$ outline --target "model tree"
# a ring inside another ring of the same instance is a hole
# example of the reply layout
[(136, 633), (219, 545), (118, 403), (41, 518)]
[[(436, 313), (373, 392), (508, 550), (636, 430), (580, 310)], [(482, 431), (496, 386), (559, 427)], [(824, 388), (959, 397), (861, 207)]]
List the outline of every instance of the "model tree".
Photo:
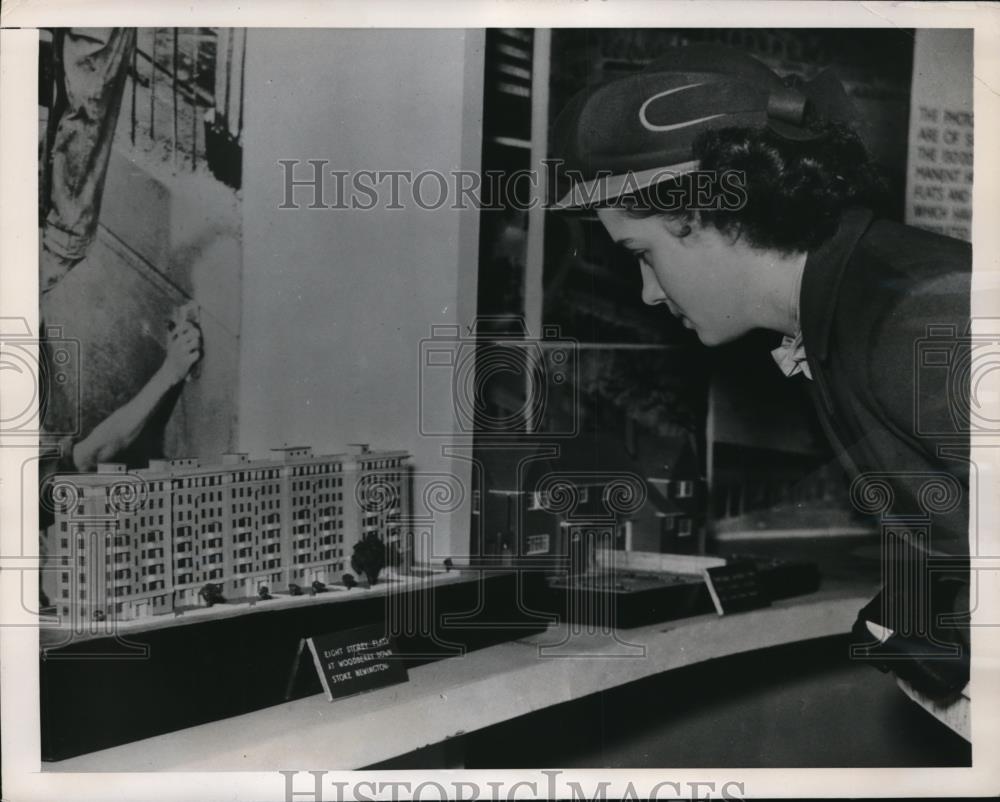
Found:
[(224, 603), (225, 599), (222, 593), (222, 585), (217, 583), (207, 583), (199, 590), (199, 595), (208, 607), (218, 603)]
[(356, 573), (364, 575), (367, 579), (369, 586), (373, 586), (377, 581), (379, 575), (386, 563), (386, 546), (376, 532), (368, 532), (354, 547), (351, 559), (351, 567)]
[(342, 574), (342, 583), (348, 590), (356, 586), (357, 582), (353, 574), (347, 573)]

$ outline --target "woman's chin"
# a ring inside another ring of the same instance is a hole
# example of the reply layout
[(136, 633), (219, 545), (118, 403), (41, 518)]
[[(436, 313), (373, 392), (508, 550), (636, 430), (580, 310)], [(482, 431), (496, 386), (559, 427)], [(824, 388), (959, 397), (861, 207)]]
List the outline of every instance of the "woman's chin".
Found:
[(719, 346), (737, 339), (737, 337), (731, 334), (716, 332), (700, 328), (693, 325), (688, 327), (694, 332), (703, 345), (710, 347)]
[(693, 332), (705, 346), (714, 346), (721, 345), (734, 340), (738, 338), (738, 334), (728, 331), (720, 331), (700, 326), (693, 322), (690, 318), (683, 314), (679, 314), (677, 318), (683, 327), (688, 330)]

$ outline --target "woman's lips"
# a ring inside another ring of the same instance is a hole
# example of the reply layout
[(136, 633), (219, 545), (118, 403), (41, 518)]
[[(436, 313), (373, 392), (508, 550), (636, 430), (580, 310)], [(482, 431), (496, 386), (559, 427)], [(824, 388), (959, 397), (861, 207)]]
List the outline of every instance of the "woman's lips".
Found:
[(686, 328), (693, 328), (693, 325), (684, 312), (675, 306), (671, 306), (671, 311), (674, 317), (678, 319)]
[(694, 329), (694, 325), (686, 315), (671, 301), (667, 299), (666, 304), (671, 315), (680, 321), (685, 328)]

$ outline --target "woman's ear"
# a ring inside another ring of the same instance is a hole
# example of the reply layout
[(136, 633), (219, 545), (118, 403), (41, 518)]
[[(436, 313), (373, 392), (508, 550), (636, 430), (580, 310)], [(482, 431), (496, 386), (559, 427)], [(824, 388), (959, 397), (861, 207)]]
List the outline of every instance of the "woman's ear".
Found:
[(665, 230), (672, 236), (678, 239), (683, 239), (691, 235), (698, 223), (696, 215), (665, 215), (659, 215), (658, 219)]
[(735, 245), (742, 239), (743, 233), (743, 228), (742, 224), (738, 222), (734, 222), (733, 224), (724, 230), (719, 230), (726, 235), (726, 238), (729, 245)]

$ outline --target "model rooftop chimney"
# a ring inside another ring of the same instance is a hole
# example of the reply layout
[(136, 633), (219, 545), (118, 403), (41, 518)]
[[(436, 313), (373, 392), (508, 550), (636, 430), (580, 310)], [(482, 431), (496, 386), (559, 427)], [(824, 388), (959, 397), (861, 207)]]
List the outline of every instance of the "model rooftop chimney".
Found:
[(287, 461), (290, 459), (312, 457), (312, 446), (289, 446), (285, 445), (281, 447), (272, 448), (271, 451), (277, 453), (278, 458)]

